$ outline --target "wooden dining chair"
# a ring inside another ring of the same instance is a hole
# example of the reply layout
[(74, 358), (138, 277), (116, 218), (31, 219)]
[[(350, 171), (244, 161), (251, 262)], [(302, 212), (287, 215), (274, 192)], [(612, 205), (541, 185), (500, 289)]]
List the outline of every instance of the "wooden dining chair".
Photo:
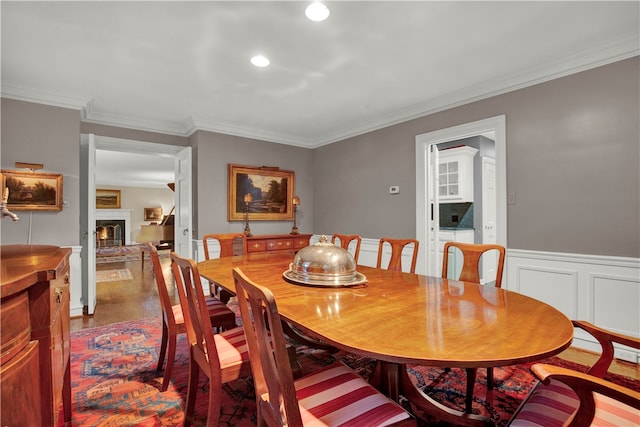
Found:
[[(481, 284), (481, 277), (480, 264), (482, 256), (490, 252), (497, 252), (495, 281), (493, 281), (494, 286), (500, 288), (502, 283), (502, 279), (505, 257), (505, 247), (495, 244), (473, 244), (458, 242), (446, 242), (444, 246), (443, 253), (442, 277), (452, 279)], [(466, 368), (467, 380), (467, 385), (466, 406), (467, 412), (471, 412), (471, 407), (477, 369), (475, 368)], [(458, 256), (457, 252), (458, 250), (463, 258), (461, 271), (458, 277), (448, 277), (449, 273), (449, 256)], [(493, 389), (493, 368), (489, 367), (487, 370), (487, 390)]]
[[(171, 377), (175, 359), (177, 336), (186, 333), (183, 311), (180, 304), (172, 305), (157, 250), (152, 244), (147, 243), (145, 251), (149, 253), (163, 316), (161, 346), (157, 366), (157, 372), (162, 370), (166, 355), (166, 366), (160, 391), (166, 391)], [(223, 330), (227, 330), (237, 327), (235, 313), (217, 298), (207, 296), (206, 305), (209, 319), (213, 327)]]
[[(230, 256), (243, 255), (247, 253), (247, 243), (245, 234), (241, 233), (210, 233), (203, 236), (204, 253), (206, 261), (207, 260), (211, 259), (209, 247), (211, 243), (218, 242), (220, 249), (219, 257), (225, 257)], [(223, 302), (226, 304), (233, 296), (232, 294), (218, 286), (213, 286), (214, 284), (210, 282), (210, 289), (214, 289), (214, 294)]]
[(594, 365), (585, 373), (547, 364), (534, 364), (531, 369), (541, 382), (532, 391), (510, 421), (509, 426), (558, 426), (581, 427), (595, 425), (640, 425), (640, 392), (632, 390), (604, 379), (614, 357), (614, 343), (620, 344), (640, 350), (640, 339), (612, 332), (585, 321), (573, 321), (574, 326), (582, 329), (595, 337), (602, 347), (601, 355)]
[(336, 240), (338, 240), (339, 246), (345, 250), (349, 250), (349, 247), (352, 241), (355, 241), (355, 249), (353, 255), (354, 260), (357, 265), (361, 243), (361, 237), (358, 235), (332, 234), (331, 243), (335, 244)]
[(209, 378), (209, 391), (207, 421), (206, 425), (212, 427), (218, 425), (221, 404), (222, 384), (241, 378), (249, 376), (251, 372), (249, 361), (248, 349), (242, 326), (214, 334), (198, 269), (194, 261), (172, 253), (172, 270), (174, 274), (184, 317), (189, 346), (189, 354), (190, 358), (187, 396), (184, 420), (184, 426), (189, 426), (192, 421), (198, 389), (199, 374), (202, 370)]
[(381, 238), (379, 242), (376, 268), (382, 268), (382, 260), (385, 249), (388, 245), (391, 249), (391, 256), (388, 264), (386, 268), (387, 270), (402, 271), (402, 254), (406, 247), (413, 248), (412, 260), (409, 272), (411, 273), (415, 273), (419, 244), (418, 240), (412, 239), (401, 239)]
[(295, 380), (288, 361), (282, 324), (274, 296), (270, 290), (251, 281), (239, 268), (234, 268), (233, 273), (243, 325), (248, 345), (256, 397), (258, 425), (297, 427), (310, 424), (327, 426), (336, 425), (392, 425), (415, 426), (415, 420), (401, 406), (387, 398), (352, 370), (339, 361)]
[(219, 257), (242, 255), (247, 253), (247, 245), (246, 236), (242, 233), (212, 233), (210, 234), (205, 234), (203, 237), (205, 259), (211, 259), (209, 249), (209, 245), (215, 242), (219, 243), (220, 249)]

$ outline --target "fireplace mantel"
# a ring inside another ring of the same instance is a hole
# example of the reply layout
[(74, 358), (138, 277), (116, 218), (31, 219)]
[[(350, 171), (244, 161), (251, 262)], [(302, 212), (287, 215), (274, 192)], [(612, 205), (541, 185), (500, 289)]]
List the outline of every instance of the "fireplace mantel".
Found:
[(131, 213), (134, 209), (96, 209), (95, 220), (125, 220), (125, 244), (130, 246), (131, 242)]

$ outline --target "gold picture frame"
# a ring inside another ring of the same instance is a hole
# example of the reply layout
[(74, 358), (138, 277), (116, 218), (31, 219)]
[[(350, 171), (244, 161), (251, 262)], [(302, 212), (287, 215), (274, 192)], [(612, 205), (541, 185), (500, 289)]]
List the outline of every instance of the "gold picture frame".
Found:
[(121, 190), (105, 189), (96, 189), (96, 209), (121, 209)]
[(245, 219), (246, 204), (244, 200), (246, 194), (251, 194), (248, 217), (250, 221), (263, 220), (293, 220), (293, 210), (292, 201), (294, 193), (294, 184), (295, 175), (294, 171), (282, 170), (276, 167), (258, 167), (233, 164), (228, 164), (228, 221), (241, 221)]
[(162, 207), (159, 207), (155, 208), (144, 208), (144, 221), (147, 221), (158, 222), (162, 220), (163, 211)]
[(63, 208), (63, 175), (52, 173), (27, 171), (7, 170), (2, 170), (2, 194), (4, 195), (5, 188), (9, 189), (7, 204), (7, 208), (11, 211), (61, 211)]

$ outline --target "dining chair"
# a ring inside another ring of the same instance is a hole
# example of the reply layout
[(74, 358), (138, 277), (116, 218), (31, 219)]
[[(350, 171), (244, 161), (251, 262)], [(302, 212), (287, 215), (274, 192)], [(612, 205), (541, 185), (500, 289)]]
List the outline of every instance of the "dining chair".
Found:
[(614, 355), (613, 343), (619, 344), (640, 350), (640, 339), (612, 332), (585, 321), (573, 321), (574, 326), (579, 328), (594, 336), (601, 346), (601, 355), (594, 365), (585, 373), (547, 364), (534, 364), (530, 369), (541, 382), (534, 388), (514, 415), (509, 425), (517, 427), (522, 426), (560, 426), (579, 427), (595, 425), (640, 425), (640, 392), (632, 390), (604, 379), (612, 362)]
[(376, 268), (382, 268), (382, 260), (385, 247), (389, 246), (391, 249), (391, 256), (386, 270), (402, 271), (402, 254), (406, 247), (413, 248), (412, 260), (409, 272), (415, 274), (415, 270), (419, 246), (419, 242), (414, 239), (403, 239), (381, 238), (379, 242)]
[(356, 241), (353, 257), (357, 265), (358, 260), (361, 243), (361, 237), (358, 235), (332, 234), (331, 243), (335, 245), (336, 239), (338, 242), (340, 247), (346, 250), (349, 250), (349, 247), (352, 241)]
[[(458, 242), (446, 242), (444, 246), (443, 253), (442, 277), (457, 280), (481, 284), (481, 260), (483, 256), (488, 256), (488, 253), (497, 252), (496, 265), (496, 276), (493, 282), (494, 286), (500, 288), (502, 283), (502, 279), (505, 257), (505, 247), (495, 244), (474, 244)], [(470, 413), (477, 369), (475, 368), (466, 368), (467, 382), (466, 409)], [(462, 267), (458, 277), (449, 277), (449, 257), (451, 257), (462, 255)], [(487, 390), (493, 389), (493, 368), (489, 367), (487, 370)], [(445, 371), (449, 371), (448, 367)]]
[[(218, 242), (220, 249), (219, 257), (225, 257), (230, 256), (243, 255), (247, 253), (247, 243), (245, 234), (241, 233), (210, 233), (203, 236), (204, 253), (206, 261), (207, 260), (211, 259), (209, 248), (210, 243)], [(232, 294), (218, 286), (214, 286), (214, 284), (210, 282), (210, 288), (213, 288), (215, 295), (226, 305), (233, 296)]]
[(243, 325), (249, 349), (256, 399), (258, 425), (299, 427), (305, 425), (390, 425), (415, 426), (415, 420), (399, 405), (383, 395), (356, 373), (341, 362), (337, 362), (295, 380), (288, 362), (282, 323), (274, 296), (270, 290), (251, 281), (239, 268), (234, 268), (233, 273)]
[(198, 269), (196, 264), (193, 260), (181, 257), (175, 253), (171, 253), (172, 265), (184, 318), (189, 345), (189, 370), (186, 406), (184, 418), (184, 426), (191, 425), (197, 396), (200, 370), (204, 372), (209, 380), (209, 390), (207, 420), (206, 426), (217, 426), (220, 415), (222, 384), (241, 378), (249, 376), (251, 372), (249, 361), (248, 349), (242, 326), (214, 334)]
[[(186, 333), (183, 311), (180, 304), (172, 305), (158, 253), (156, 247), (147, 242), (145, 251), (149, 253), (163, 316), (161, 344), (157, 366), (157, 371), (161, 371), (166, 357), (166, 366), (160, 391), (166, 391), (171, 377), (175, 359), (177, 336)], [(217, 298), (207, 296), (206, 305), (209, 319), (213, 327), (221, 330), (228, 330), (237, 327), (235, 313)]]
[(246, 236), (242, 233), (210, 233), (203, 236), (204, 249), (205, 259), (211, 259), (209, 250), (209, 246), (211, 243), (218, 242), (220, 249), (219, 257), (222, 257), (238, 255), (242, 255), (247, 253), (247, 245)]

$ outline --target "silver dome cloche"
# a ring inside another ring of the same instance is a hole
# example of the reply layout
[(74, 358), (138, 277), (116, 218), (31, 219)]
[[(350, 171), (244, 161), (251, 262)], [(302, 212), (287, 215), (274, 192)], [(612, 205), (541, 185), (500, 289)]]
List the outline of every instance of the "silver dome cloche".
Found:
[(356, 271), (356, 264), (352, 255), (346, 250), (329, 242), (327, 237), (322, 235), (318, 243), (302, 248), (295, 256), (288, 271), (283, 274), (286, 279), (297, 284), (316, 286), (351, 286), (366, 283), (366, 277)]

